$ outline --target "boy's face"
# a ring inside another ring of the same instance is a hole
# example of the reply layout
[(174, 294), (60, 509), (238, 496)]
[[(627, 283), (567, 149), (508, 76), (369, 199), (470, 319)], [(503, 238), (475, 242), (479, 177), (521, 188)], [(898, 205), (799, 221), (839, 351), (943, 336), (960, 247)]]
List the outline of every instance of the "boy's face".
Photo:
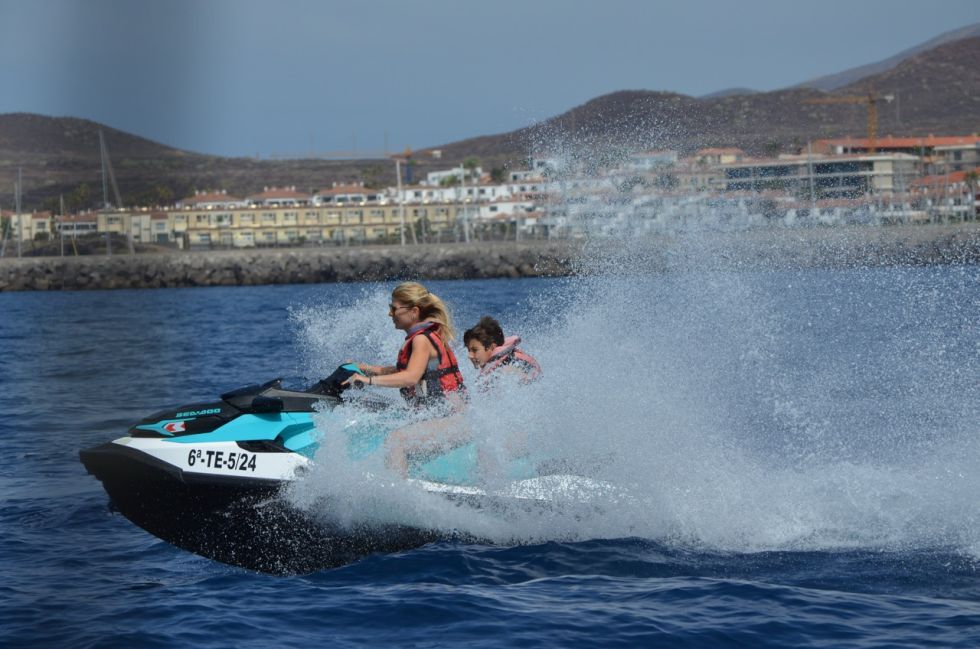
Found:
[(468, 357), (475, 367), (479, 369), (485, 366), (492, 355), (492, 352), (495, 346), (488, 348), (484, 347), (480, 341), (475, 339), (471, 339), (466, 348), (468, 353)]

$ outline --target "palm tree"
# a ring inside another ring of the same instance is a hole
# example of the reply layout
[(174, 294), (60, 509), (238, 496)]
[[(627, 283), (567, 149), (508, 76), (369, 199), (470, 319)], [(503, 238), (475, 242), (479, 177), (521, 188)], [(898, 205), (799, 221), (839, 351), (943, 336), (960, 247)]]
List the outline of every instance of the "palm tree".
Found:
[(471, 156), (466, 158), (463, 162), (463, 166), (468, 172), (468, 176), (473, 179), (474, 171), (479, 165), (479, 160), (475, 157)]

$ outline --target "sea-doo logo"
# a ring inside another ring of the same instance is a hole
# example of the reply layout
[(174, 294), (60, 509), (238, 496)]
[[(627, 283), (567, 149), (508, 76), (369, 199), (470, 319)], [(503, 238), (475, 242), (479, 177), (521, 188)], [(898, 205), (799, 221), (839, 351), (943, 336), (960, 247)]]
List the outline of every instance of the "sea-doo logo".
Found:
[(182, 421), (178, 422), (172, 422), (167, 424), (162, 427), (167, 432), (172, 434), (174, 433), (185, 432), (186, 428), (186, 423)]
[(214, 408), (210, 409), (206, 409), (195, 411), (180, 412), (175, 415), (176, 418), (187, 418), (200, 416), (205, 415), (218, 414), (221, 412), (221, 408)]

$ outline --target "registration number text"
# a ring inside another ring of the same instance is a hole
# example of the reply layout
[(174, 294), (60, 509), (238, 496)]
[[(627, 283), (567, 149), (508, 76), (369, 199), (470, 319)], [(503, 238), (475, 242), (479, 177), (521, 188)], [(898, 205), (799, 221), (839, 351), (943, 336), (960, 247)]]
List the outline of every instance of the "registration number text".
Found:
[(223, 469), (231, 471), (248, 471), (255, 472), (257, 455), (245, 452), (192, 449), (188, 453), (187, 464), (192, 467), (198, 464), (210, 468)]

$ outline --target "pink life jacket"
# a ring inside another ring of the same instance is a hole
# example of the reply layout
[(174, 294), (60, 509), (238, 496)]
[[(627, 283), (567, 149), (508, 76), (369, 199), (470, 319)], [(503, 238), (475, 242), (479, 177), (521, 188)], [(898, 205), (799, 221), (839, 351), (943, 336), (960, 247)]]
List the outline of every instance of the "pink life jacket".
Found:
[(521, 342), (521, 338), (517, 336), (510, 336), (504, 339), (504, 344), (498, 347), (481, 371), (481, 376), (487, 377), (500, 368), (506, 366), (518, 367), (523, 374), (521, 383), (530, 383), (540, 378), (542, 371), (540, 365), (532, 356), (516, 347)]

